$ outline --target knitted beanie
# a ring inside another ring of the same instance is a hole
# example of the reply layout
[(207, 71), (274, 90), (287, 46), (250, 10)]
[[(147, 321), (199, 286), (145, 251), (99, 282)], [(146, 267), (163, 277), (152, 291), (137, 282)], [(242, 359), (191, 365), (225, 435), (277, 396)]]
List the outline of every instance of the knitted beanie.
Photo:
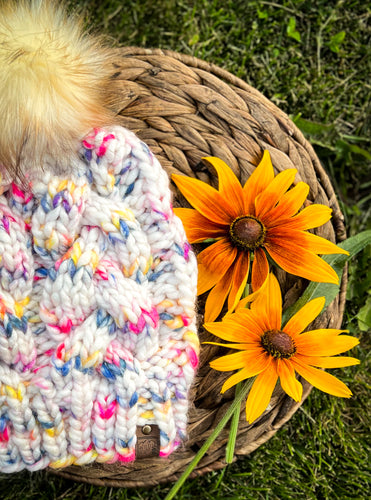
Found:
[(69, 178), (55, 176), (46, 164), (41, 178), (30, 181), (26, 188), (15, 183), (2, 181), (0, 201), (0, 471), (13, 472), (23, 469), (36, 470), (49, 466), (54, 468), (98, 462), (133, 461), (136, 455), (138, 437), (157, 429), (159, 443), (157, 454), (167, 457), (186, 436), (188, 393), (198, 361), (198, 341), (195, 324), (196, 262), (180, 221), (172, 212), (170, 191), (166, 174), (145, 144), (129, 131), (119, 126), (108, 129), (96, 129), (85, 137)]

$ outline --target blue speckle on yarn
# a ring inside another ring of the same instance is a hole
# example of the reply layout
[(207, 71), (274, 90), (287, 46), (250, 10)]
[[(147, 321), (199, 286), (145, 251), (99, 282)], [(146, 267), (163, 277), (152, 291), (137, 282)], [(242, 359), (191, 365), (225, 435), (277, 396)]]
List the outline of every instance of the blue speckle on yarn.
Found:
[(165, 400), (160, 396), (159, 395), (152, 392), (151, 394), (152, 396), (152, 400), (157, 403), (161, 403), (161, 404), (165, 402)]
[(91, 161), (92, 157), (92, 150), (88, 149), (86, 150), (85, 151), (85, 158), (89, 161)]
[(49, 255), (48, 251), (44, 248), (40, 247), (36, 245), (34, 245), (34, 249), (36, 253), (42, 257), (47, 257)]
[(124, 222), (121, 218), (119, 224), (120, 225), (120, 229), (121, 233), (126, 237), (124, 238), (128, 238), (130, 231), (128, 226), (125, 221)]
[(73, 278), (76, 272), (76, 267), (72, 259), (70, 259), (68, 263), (68, 272), (71, 278)]
[(93, 174), (91, 170), (92, 169), (88, 169), (86, 172), (86, 177), (89, 183), (92, 184), (93, 182)]
[(81, 366), (82, 366), (81, 359), (80, 355), (77, 355), (75, 358), (75, 368), (78, 370), (80, 370)]
[(184, 252), (182, 248), (176, 243), (174, 243), (175, 250), (180, 256), (184, 257)]
[(56, 360), (53, 360), (53, 363), (56, 369), (60, 372), (62, 376), (66, 376), (70, 371), (72, 363), (72, 359), (69, 360), (69, 361), (65, 363), (61, 366), (58, 366)]
[(106, 361), (102, 363), (101, 370), (102, 375), (111, 380), (115, 380), (118, 376), (122, 375), (122, 372), (120, 368), (113, 364), (111, 364)]
[(134, 393), (130, 399), (129, 403), (129, 407), (132, 408), (138, 401), (139, 397), (137, 393), (138, 392), (134, 392)]
[(48, 275), (48, 270), (46, 268), (40, 267), (41, 268), (37, 268), (35, 274), (40, 277), (47, 277)]
[(171, 320), (173, 319), (173, 315), (164, 312), (159, 314), (159, 318), (162, 320)]
[(57, 276), (57, 272), (54, 267), (51, 267), (48, 271), (48, 275), (52, 281), (55, 281)]
[(135, 182), (134, 182), (130, 184), (127, 188), (124, 196), (128, 196), (131, 192), (132, 193), (133, 190), (135, 185)]
[(42, 198), (40, 203), (42, 207), (45, 212), (49, 212), (51, 209), (50, 205), (47, 199), (47, 195), (45, 194)]
[(22, 321), (18, 318), (12, 314), (9, 314), (9, 322), (12, 324), (13, 328), (17, 328), (17, 330), (22, 330), (23, 328)]
[(101, 328), (108, 325), (111, 320), (112, 322), (112, 317), (108, 314), (103, 309), (99, 308), (97, 311), (96, 316), (96, 322), (98, 327)]
[(9, 420), (9, 418), (5, 415), (4, 415), (0, 417), (0, 432), (3, 432), (5, 430), (7, 423)]
[(164, 270), (159, 270), (161, 271), (154, 272), (148, 277), (148, 281), (151, 282), (158, 280), (156, 279), (158, 278), (163, 274)]
[(165, 442), (169, 442), (170, 440), (169, 436), (162, 430), (160, 430), (160, 438), (162, 443)]
[(44, 429), (50, 429), (54, 427), (54, 422), (45, 422), (38, 420), (41, 425)]

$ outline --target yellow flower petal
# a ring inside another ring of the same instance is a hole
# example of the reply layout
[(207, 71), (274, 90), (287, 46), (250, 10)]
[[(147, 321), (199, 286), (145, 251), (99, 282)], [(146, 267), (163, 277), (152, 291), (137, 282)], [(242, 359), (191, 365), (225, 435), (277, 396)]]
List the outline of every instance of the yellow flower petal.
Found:
[(272, 209), (273, 209), (280, 200), (284, 194), (292, 184), (294, 180), (297, 170), (295, 169), (286, 169), (278, 174), (270, 183), (266, 188), (260, 195), (256, 197), (255, 202), (255, 215), (260, 218), (262, 218)]
[(255, 215), (255, 199), (269, 184), (274, 178), (274, 172), (269, 152), (266, 149), (259, 164), (247, 180), (243, 188), (244, 196), (245, 213), (248, 214)]
[(209, 290), (216, 285), (216, 284), (220, 279), (220, 274), (217, 272), (213, 272), (199, 262), (198, 265), (198, 275), (197, 294), (200, 295), (204, 293)]
[(231, 267), (225, 274), (210, 291), (205, 303), (205, 307), (204, 318), (205, 322), (209, 322), (213, 321), (217, 318), (221, 311), (231, 288), (232, 282), (233, 269)]
[(306, 304), (296, 313), (290, 319), (284, 327), (283, 330), (284, 331), (294, 338), (306, 328), (321, 312), (325, 304), (325, 297), (319, 297), (312, 300)]
[(301, 383), (297, 380), (295, 375), (295, 371), (290, 361), (285, 359), (277, 359), (277, 371), (282, 389), (293, 399), (298, 402), (301, 401), (303, 388)]
[(356, 365), (361, 363), (358, 359), (348, 356), (323, 357), (319, 356), (308, 356), (297, 354), (294, 356), (299, 359), (304, 364), (313, 366), (321, 368), (338, 368)]
[(309, 356), (333, 356), (345, 352), (359, 344), (359, 340), (354, 337), (346, 335), (334, 335), (328, 332), (324, 329), (306, 332), (300, 335), (294, 340), (297, 348), (297, 352)]
[(228, 201), (236, 210), (236, 217), (244, 211), (243, 200), (243, 192), (242, 187), (238, 179), (230, 167), (222, 160), (216, 157), (206, 157), (202, 159), (209, 161), (208, 162), (213, 166), (217, 172), (219, 184), (218, 189), (221, 195), (226, 197)]
[(267, 367), (269, 363), (269, 359), (264, 353), (263, 355), (257, 356), (252, 355), (241, 371), (229, 377), (223, 385), (221, 392), (223, 393), (234, 385), (243, 380), (257, 375), (263, 372)]
[(349, 253), (326, 239), (308, 232), (291, 229), (287, 229), (284, 227), (274, 227), (269, 232), (269, 239), (273, 241), (279, 241), (283, 239), (290, 239), (290, 243), (317, 254), (342, 254), (349, 255)]
[(180, 191), (191, 205), (199, 212), (208, 219), (219, 224), (229, 224), (236, 216), (236, 211), (222, 195), (215, 189), (209, 185), (199, 180), (181, 175), (173, 174), (172, 179), (175, 183)]
[(249, 393), (246, 404), (246, 418), (249, 423), (251, 423), (257, 419), (266, 409), (269, 403), (278, 378), (275, 365), (274, 363), (270, 363), (269, 367), (259, 374), (252, 387)]
[(287, 272), (307, 279), (311, 281), (339, 284), (339, 279), (332, 267), (319, 257), (311, 252), (291, 242), (288, 235), (287, 240), (276, 238), (274, 239), (268, 236), (265, 243), (265, 248), (273, 260), (283, 269)]
[(299, 182), (299, 183), (283, 195), (277, 205), (264, 215), (264, 225), (269, 228), (274, 226), (278, 222), (280, 226), (282, 224), (281, 220), (286, 221), (291, 221), (293, 216), (295, 215), (303, 204), (309, 192), (309, 185), (303, 182)]
[(245, 289), (249, 272), (249, 264), (250, 262), (249, 253), (241, 252), (238, 256), (234, 264), (234, 271), (232, 279), (232, 284), (228, 299), (228, 309), (234, 309), (241, 297)]
[(210, 366), (214, 369), (220, 371), (232, 371), (238, 369), (244, 368), (251, 358), (254, 358), (254, 356), (249, 355), (244, 352), (237, 352), (235, 353), (229, 354), (221, 357), (210, 362)]
[(264, 322), (264, 331), (275, 330), (281, 330), (282, 314), (282, 299), (280, 287), (277, 279), (272, 272), (270, 273), (266, 282), (263, 287), (256, 293), (256, 297), (251, 304), (251, 310), (260, 316), (260, 321)]
[(263, 332), (262, 332), (260, 324), (256, 322), (254, 315), (250, 314), (250, 310), (245, 310), (246, 314), (239, 314), (240, 321), (235, 320), (236, 314), (233, 319), (229, 316), (225, 317), (222, 322), (210, 322), (203, 325), (205, 329), (212, 333), (216, 336), (224, 340), (232, 342), (244, 342), (253, 341), (255, 342), (260, 341), (260, 337)]
[(237, 254), (237, 248), (232, 246), (230, 242), (227, 238), (222, 238), (206, 248), (198, 254), (198, 262), (202, 264), (204, 268), (206, 268), (214, 273), (219, 273), (220, 277), (222, 277), (235, 261)]
[(296, 371), (313, 386), (326, 393), (340, 397), (350, 397), (352, 394), (348, 387), (338, 379), (330, 374), (317, 368), (314, 368), (301, 362), (299, 358), (293, 357), (291, 361)]
[(303, 230), (310, 229), (321, 226), (327, 222), (331, 219), (332, 209), (328, 206), (317, 204), (313, 204), (304, 208), (300, 213), (293, 217), (289, 219), (289, 221), (285, 223), (285, 227), (293, 229), (298, 229)]
[(252, 265), (252, 271), (251, 284), (253, 290), (257, 290), (262, 286), (268, 275), (269, 271), (269, 266), (267, 258), (264, 251), (260, 248), (257, 248), (254, 253), (254, 259)]
[(188, 239), (190, 243), (197, 243), (209, 238), (219, 238), (225, 235), (226, 231), (225, 226), (219, 225), (202, 216), (199, 212), (193, 209), (185, 208), (174, 208), (175, 215), (181, 219)]

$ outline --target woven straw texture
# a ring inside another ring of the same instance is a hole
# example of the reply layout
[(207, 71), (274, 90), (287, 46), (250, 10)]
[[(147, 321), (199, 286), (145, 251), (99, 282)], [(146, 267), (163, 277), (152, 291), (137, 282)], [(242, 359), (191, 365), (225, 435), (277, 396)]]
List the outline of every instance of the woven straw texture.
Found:
[[(334, 242), (345, 240), (343, 219), (333, 188), (313, 149), (287, 115), (256, 90), (225, 70), (201, 60), (170, 51), (130, 47), (119, 49), (113, 53), (113, 78), (119, 82), (121, 95), (118, 111), (122, 125), (132, 130), (149, 146), (169, 175), (179, 173), (196, 177), (215, 186), (215, 176), (211, 168), (202, 162), (202, 156), (217, 156), (224, 160), (244, 182), (256, 166), (265, 149), (269, 150), (273, 165), (280, 170), (296, 167), (298, 171), (297, 180), (305, 181), (310, 187), (309, 201), (330, 206), (334, 212), (331, 221), (313, 232)], [(151, 486), (164, 482), (176, 480), (214, 429), (233, 399), (233, 388), (221, 396), (220, 390), (223, 383), (230, 374), (211, 370), (208, 362), (226, 352), (217, 346), (203, 345), (201, 349), (200, 366), (190, 394), (191, 408), (189, 416), (188, 439), (185, 445), (167, 459), (157, 458), (139, 459), (129, 464), (95, 464), (83, 467), (73, 466), (53, 472), (64, 477), (97, 485), (126, 487)], [(304, 392), (302, 403), (296, 403), (277, 386), (268, 409), (252, 426), (246, 423), (243, 404), (235, 451), (235, 459), (249, 454), (273, 436), (281, 426), (287, 422), (307, 397), (312, 388), (303, 380)], [(225, 447), (229, 433), (227, 425), (194, 471), (192, 477), (225, 467)], [(344, 272), (339, 295), (327, 309), (314, 323), (314, 328), (339, 328), (342, 321), (347, 280)], [(291, 305), (298, 299), (307, 285), (306, 281), (289, 275), (282, 271), (277, 274), (284, 297), (284, 307)], [(202, 329), (202, 299), (198, 303), (200, 341), (210, 340), (210, 335)], [(174, 188), (174, 206), (188, 206), (186, 202)]]

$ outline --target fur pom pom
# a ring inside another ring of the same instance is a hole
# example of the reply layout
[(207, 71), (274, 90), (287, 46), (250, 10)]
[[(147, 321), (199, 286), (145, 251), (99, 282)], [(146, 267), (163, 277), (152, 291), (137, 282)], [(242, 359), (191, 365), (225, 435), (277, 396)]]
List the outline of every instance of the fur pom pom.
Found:
[(115, 120), (112, 108), (114, 98), (113, 83), (110, 76), (113, 72), (109, 52), (99, 38), (93, 37), (86, 33), (81, 22), (74, 16), (66, 13), (64, 8), (49, 0), (11, 1), (0, 2), (0, 115), (1, 119), (0, 136), (0, 166), (2, 171), (6, 170), (12, 178), (22, 178), (28, 172), (53, 167), (56, 174), (70, 170), (71, 159), (76, 155), (79, 142), (91, 128), (112, 124)]

